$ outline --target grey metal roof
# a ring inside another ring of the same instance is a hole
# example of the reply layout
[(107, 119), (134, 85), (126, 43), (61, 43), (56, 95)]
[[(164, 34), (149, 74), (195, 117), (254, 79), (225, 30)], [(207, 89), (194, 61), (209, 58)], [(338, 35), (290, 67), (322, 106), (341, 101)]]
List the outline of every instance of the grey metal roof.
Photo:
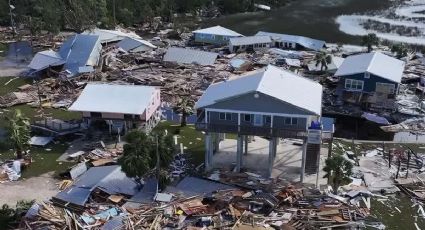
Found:
[(166, 189), (167, 192), (176, 193), (181, 193), (186, 196), (205, 195), (207, 195), (219, 190), (224, 190), (233, 189), (237, 188), (235, 187), (217, 182), (212, 181), (195, 177), (187, 176), (174, 187), (170, 186), (169, 185)]
[(279, 68), (272, 65), (267, 66), (269, 67), (256, 71), (250, 72), (243, 76), (238, 76), (236, 78), (210, 85), (201, 97), (195, 104), (195, 108), (202, 108), (216, 103), (219, 101), (234, 97), (253, 92), (260, 92), (292, 105), (310, 112), (317, 115), (321, 115), (322, 95), (322, 86), (318, 83), (298, 75), (290, 71)]
[(70, 76), (76, 76), (79, 72), (79, 67), (83, 67), (87, 65), (92, 66), (96, 66), (99, 60), (102, 47), (100, 41), (99, 36), (95, 35), (76, 34), (71, 37), (63, 43), (59, 50), (59, 54), (65, 62), (64, 69), (70, 72)]
[(229, 40), (229, 44), (234, 46), (245, 45), (257, 44), (264, 43), (270, 43), (272, 42), (270, 36), (249, 36), (245, 37), (240, 37), (230, 38)]
[(154, 178), (151, 178), (147, 179), (141, 190), (128, 200), (123, 206), (123, 207), (127, 207), (136, 208), (140, 207), (140, 204), (145, 203), (151, 203), (156, 195), (158, 191), (158, 181)]
[(154, 94), (157, 89), (155, 87), (136, 85), (124, 85), (102, 84), (97, 84), (93, 83), (86, 86), (78, 98), (69, 109), (70, 111), (91, 112), (99, 112), (114, 113), (127, 114), (142, 115), (152, 100)]
[(260, 31), (255, 35), (258, 36), (270, 36), (272, 40), (277, 41), (287, 42), (291, 42), (296, 43), (306, 48), (313, 50), (319, 50), (323, 48), (325, 44), (325, 41), (315, 39), (307, 37), (294, 35), (283, 34), (267, 32)]
[(211, 27), (198, 30), (191, 32), (193, 33), (206, 34), (217, 35), (234, 37), (244, 36), (234, 31), (223, 27), (218, 25), (218, 26)]
[(335, 76), (343, 76), (350, 75), (367, 72), (394, 82), (399, 83), (401, 82), (402, 75), (404, 70), (405, 62), (378, 52), (372, 52), (363, 54), (353, 55), (346, 58), (335, 74)]
[(166, 62), (175, 62), (183, 64), (192, 64), (196, 63), (200, 65), (213, 65), (218, 55), (217, 53), (202, 51), (192, 49), (175, 47), (170, 47), (164, 56), (163, 60)]
[(95, 35), (99, 36), (101, 43), (115, 42), (123, 40), (123, 39), (128, 37), (131, 38), (140, 39), (142, 38), (133, 32), (126, 32), (118, 30), (108, 30), (104, 29), (94, 28), (95, 29), (85, 31), (81, 34)]
[(31, 61), (29, 65), (28, 66), (29, 68), (36, 71), (40, 71), (49, 67), (63, 65), (65, 62), (62, 58), (57, 52), (50, 50), (45, 50), (47, 51), (42, 51), (37, 53)]
[(125, 38), (116, 44), (118, 45), (117, 46), (128, 52), (129, 52), (141, 46), (145, 46), (151, 49), (157, 48), (156, 47), (156, 46), (147, 41), (139, 39), (131, 38)]
[(92, 191), (96, 188), (98, 188), (110, 194), (117, 194), (134, 195), (137, 191), (137, 185), (133, 179), (127, 177), (124, 172), (121, 171), (121, 166), (115, 165), (111, 166), (93, 167), (91, 168), (79, 178), (75, 181), (73, 185), (66, 189), (58, 193), (54, 198), (77, 205), (84, 206), (88, 199)]

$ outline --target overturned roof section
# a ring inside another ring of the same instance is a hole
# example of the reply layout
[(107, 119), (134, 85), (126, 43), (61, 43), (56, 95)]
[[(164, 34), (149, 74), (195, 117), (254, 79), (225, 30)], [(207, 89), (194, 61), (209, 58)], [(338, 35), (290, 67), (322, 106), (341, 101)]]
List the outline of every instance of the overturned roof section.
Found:
[(270, 43), (272, 42), (270, 36), (249, 36), (245, 37), (240, 37), (230, 38), (229, 40), (229, 44), (234, 46), (245, 45), (257, 44), (264, 43)]
[(194, 63), (201, 65), (213, 65), (218, 55), (217, 53), (202, 51), (191, 49), (186, 48), (170, 47), (164, 56), (163, 60), (166, 62), (175, 62), (183, 64), (196, 64)]
[(124, 38), (124, 39), (117, 43), (117, 46), (128, 52), (136, 52), (148, 50), (157, 48), (156, 46), (149, 42), (145, 40), (138, 39), (132, 38)]
[(269, 66), (261, 70), (233, 79), (215, 84), (210, 85), (195, 105), (196, 108), (202, 108), (214, 104), (219, 101), (227, 99), (252, 92), (259, 92), (273, 97), (277, 99), (310, 112), (317, 115), (321, 115), (322, 86), (318, 83), (303, 77), (297, 75), (292, 72), (270, 65)]
[(101, 84), (88, 84), (84, 89), (78, 98), (69, 109), (70, 111), (112, 113), (142, 115), (145, 111), (151, 101), (156, 88), (149, 86), (123, 85)]
[(64, 64), (65, 62), (62, 58), (57, 52), (50, 50), (45, 50), (47, 51), (42, 51), (37, 53), (32, 60), (28, 66), (31, 69), (35, 71), (40, 71), (52, 66), (58, 66)]
[(223, 27), (218, 25), (218, 26), (211, 27), (198, 30), (192, 32), (192, 33), (205, 34), (217, 35), (234, 37), (244, 36), (234, 31)]
[(65, 62), (64, 70), (69, 72), (70, 77), (74, 76), (81, 72), (80, 68), (87, 66), (93, 66), (92, 67), (97, 65), (100, 57), (100, 53), (102, 48), (100, 41), (99, 36), (95, 35), (76, 34), (65, 41), (59, 50), (59, 54)]
[(284, 34), (274, 33), (260, 31), (255, 35), (258, 36), (270, 36), (272, 40), (277, 41), (287, 42), (291, 42), (296, 43), (306, 48), (313, 50), (318, 50), (322, 49), (325, 45), (325, 41), (314, 39), (308, 37), (293, 35)]
[(350, 56), (346, 58), (338, 70), (335, 74), (335, 76), (343, 76), (356, 74), (368, 72), (369, 73), (378, 76), (396, 83), (400, 83), (404, 69), (405, 63), (397, 59), (383, 54), (379, 52), (371, 52), (373, 53), (368, 53)]
[(125, 38), (129, 38), (140, 39), (142, 38), (133, 32), (125, 32), (118, 30), (109, 30), (94, 28), (96, 29), (84, 31), (82, 34), (92, 35), (96, 35), (99, 36), (101, 43), (104, 43), (115, 42), (123, 40)]
[(203, 196), (208, 195), (216, 191), (223, 190), (237, 189), (236, 188), (236, 187), (209, 180), (199, 178), (195, 177), (187, 176), (174, 187), (169, 185), (166, 189), (167, 192), (173, 193), (177, 193), (182, 194), (187, 197), (194, 196), (199, 196), (197, 195)]
[(93, 167), (91, 168), (79, 178), (74, 183), (71, 187), (69, 187), (56, 195), (53, 199), (58, 199), (65, 202), (70, 203), (81, 206), (84, 206), (90, 196), (91, 192), (96, 188), (100, 189), (109, 194), (117, 194), (134, 195), (137, 191), (137, 185), (133, 179), (127, 177), (124, 172), (122, 172), (120, 166), (115, 165), (113, 166)]

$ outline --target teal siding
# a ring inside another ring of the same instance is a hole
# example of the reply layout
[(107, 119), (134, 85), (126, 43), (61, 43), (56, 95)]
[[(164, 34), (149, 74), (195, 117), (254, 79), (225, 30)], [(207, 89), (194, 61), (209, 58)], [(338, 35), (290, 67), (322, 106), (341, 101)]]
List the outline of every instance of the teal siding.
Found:
[(398, 84), (381, 77), (371, 74), (370, 73), (370, 78), (366, 78), (364, 77), (364, 73), (359, 73), (361, 74), (348, 75), (344, 76), (340, 76), (340, 82), (341, 86), (345, 89), (345, 80), (348, 79), (360, 80), (364, 81), (363, 92), (371, 93), (376, 91), (376, 83), (385, 83), (394, 84), (395, 88), (396, 92), (398, 88)]
[(219, 45), (227, 45), (230, 37), (226, 36), (217, 35), (201, 34), (196, 33), (195, 32), (194, 37), (195, 42), (201, 43), (205, 43)]

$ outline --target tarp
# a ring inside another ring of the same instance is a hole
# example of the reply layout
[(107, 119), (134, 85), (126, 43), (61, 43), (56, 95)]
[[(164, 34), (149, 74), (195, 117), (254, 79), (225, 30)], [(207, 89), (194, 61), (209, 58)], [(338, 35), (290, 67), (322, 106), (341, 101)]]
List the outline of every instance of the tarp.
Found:
[(362, 115), (362, 117), (370, 121), (374, 122), (378, 124), (386, 125), (390, 125), (391, 124), (386, 118), (378, 116), (378, 115), (370, 113), (364, 112)]

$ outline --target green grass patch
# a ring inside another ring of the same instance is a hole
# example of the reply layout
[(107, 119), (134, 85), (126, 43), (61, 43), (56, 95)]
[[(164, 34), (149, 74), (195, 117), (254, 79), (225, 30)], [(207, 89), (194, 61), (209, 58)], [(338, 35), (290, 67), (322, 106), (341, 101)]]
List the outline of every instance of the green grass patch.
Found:
[(4, 43), (0, 43), (0, 60), (7, 55), (8, 45)]
[[(22, 172), (22, 178), (28, 178), (38, 176), (53, 171), (57, 174), (65, 170), (75, 163), (61, 162), (57, 161), (58, 157), (62, 155), (66, 150), (70, 146), (66, 143), (54, 143), (44, 147), (31, 147), (30, 151), (33, 162), (26, 168)], [(13, 149), (9, 149), (7, 150), (0, 150), (0, 160), (4, 160), (2, 161), (13, 159), (15, 158)]]
[(187, 146), (186, 152), (190, 154), (189, 161), (196, 166), (204, 162), (205, 147), (204, 146), (204, 136), (201, 132), (196, 130), (194, 125), (188, 125), (185, 127), (180, 127), (180, 124), (167, 121), (162, 121), (155, 127), (154, 131), (158, 131), (167, 130), (169, 134), (178, 135), (178, 142), (183, 144), (186, 148)]
[[(29, 79), (12, 77), (1, 77), (0, 80), (0, 96), (9, 93), (19, 90), (17, 88), (26, 84), (30, 84), (33, 82)], [(6, 85), (4, 84), (9, 83)]]

